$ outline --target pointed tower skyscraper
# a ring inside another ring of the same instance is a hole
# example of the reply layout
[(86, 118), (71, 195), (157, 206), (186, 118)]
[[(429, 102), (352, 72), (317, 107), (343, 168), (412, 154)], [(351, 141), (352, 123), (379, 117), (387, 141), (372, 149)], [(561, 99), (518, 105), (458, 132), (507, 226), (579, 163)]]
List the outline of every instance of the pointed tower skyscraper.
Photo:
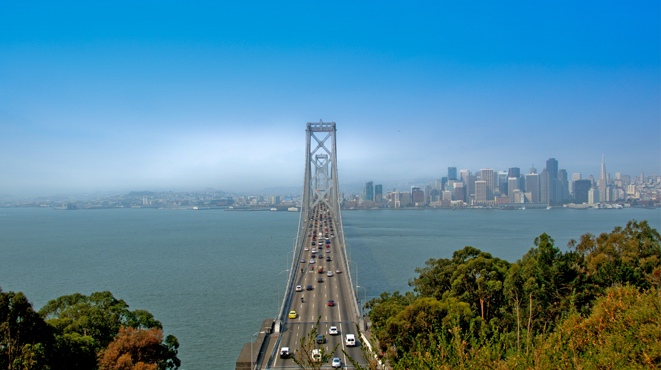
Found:
[(605, 181), (607, 180), (607, 176), (605, 166), (605, 157), (603, 153), (602, 155), (601, 173), (601, 175), (600, 179)]

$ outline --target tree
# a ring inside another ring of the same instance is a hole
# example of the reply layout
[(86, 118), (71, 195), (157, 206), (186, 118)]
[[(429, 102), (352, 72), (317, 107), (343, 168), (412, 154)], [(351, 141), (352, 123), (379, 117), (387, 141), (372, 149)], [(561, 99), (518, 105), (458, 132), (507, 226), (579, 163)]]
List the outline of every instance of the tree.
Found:
[(3, 292), (0, 287), (0, 368), (14, 370), (43, 369), (47, 368), (47, 353), (53, 341), (53, 335), (50, 328), (41, 317), (33, 310), (32, 306), (22, 292)]
[(125, 327), (121, 327), (118, 334), (109, 345), (107, 349), (102, 350), (98, 355), (99, 359), (98, 363), (100, 370), (160, 370), (178, 368), (180, 363), (176, 356), (176, 347), (174, 353), (172, 348), (167, 344), (163, 344), (163, 335), (162, 330), (157, 328), (147, 329)]
[(307, 335), (300, 338), (299, 343), (299, 347), (294, 352), (293, 361), (302, 369), (309, 369), (320, 370), (324, 363), (330, 360), (340, 344), (337, 344), (332, 351), (326, 351), (326, 349), (323, 345), (318, 345), (316, 338), (318, 334), (318, 327), (321, 316), (319, 316), (318, 320)]

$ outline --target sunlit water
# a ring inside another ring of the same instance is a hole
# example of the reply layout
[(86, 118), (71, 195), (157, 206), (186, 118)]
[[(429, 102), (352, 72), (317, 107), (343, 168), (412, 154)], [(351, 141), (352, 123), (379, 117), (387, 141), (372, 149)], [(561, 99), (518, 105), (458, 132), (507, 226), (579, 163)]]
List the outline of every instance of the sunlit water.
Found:
[[(0, 285), (3, 290), (23, 291), (38, 310), (49, 300), (77, 292), (85, 294), (107, 290), (128, 303), (131, 309), (146, 309), (163, 323), (166, 333), (176, 335), (181, 343), (180, 354), (184, 369), (233, 369), (243, 343), (248, 342), (263, 320), (276, 314), (278, 291), (282, 292), (286, 277), (287, 262), (298, 223), (298, 213), (284, 212), (169, 211), (145, 209), (127, 209), (60, 211), (30, 208), (22, 209), (0, 209)], [(344, 211), (343, 215), (347, 240), (358, 274), (359, 296), (369, 299), (385, 291), (408, 290), (407, 281), (415, 276), (414, 270), (430, 258), (450, 257), (453, 251), (471, 245), (513, 263), (532, 247), (534, 238), (544, 232), (550, 234), (563, 251), (570, 238), (577, 238), (585, 232), (597, 233), (608, 232), (631, 219), (646, 220), (655, 228), (661, 229), (661, 213), (658, 209), (592, 210), (555, 209), (514, 211), (492, 210), (413, 210)]]

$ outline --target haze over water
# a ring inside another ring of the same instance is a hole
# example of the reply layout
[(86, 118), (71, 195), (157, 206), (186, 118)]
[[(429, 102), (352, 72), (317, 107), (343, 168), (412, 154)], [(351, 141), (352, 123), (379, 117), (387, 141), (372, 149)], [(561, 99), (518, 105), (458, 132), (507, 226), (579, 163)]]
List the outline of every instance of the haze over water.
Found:
[[(278, 212), (168, 211), (148, 209), (118, 209), (87, 211), (54, 211), (50, 209), (9, 208), (0, 210), (0, 285), (3, 290), (23, 291), (37, 310), (49, 300), (77, 292), (85, 294), (106, 290), (128, 303), (131, 309), (146, 309), (163, 323), (166, 333), (176, 335), (180, 342), (181, 369), (232, 369), (242, 346), (258, 328), (263, 319), (275, 316), (277, 309), (277, 291), (285, 284), (288, 254), (291, 250), (298, 221), (298, 213)], [(408, 290), (407, 280), (415, 276), (414, 269), (430, 258), (450, 258), (453, 251), (470, 245), (513, 263), (532, 247), (534, 238), (544, 232), (551, 235), (560, 249), (565, 251), (567, 242), (587, 232), (595, 233), (608, 232), (632, 219), (646, 220), (657, 230), (661, 229), (661, 214), (658, 209), (590, 210), (530, 210), (521, 211), (485, 210), (414, 210), (344, 211), (343, 217), (347, 241), (358, 270), (358, 285), (366, 288), (367, 300), (385, 291)], [(358, 293), (362, 298), (366, 292), (359, 288)]]

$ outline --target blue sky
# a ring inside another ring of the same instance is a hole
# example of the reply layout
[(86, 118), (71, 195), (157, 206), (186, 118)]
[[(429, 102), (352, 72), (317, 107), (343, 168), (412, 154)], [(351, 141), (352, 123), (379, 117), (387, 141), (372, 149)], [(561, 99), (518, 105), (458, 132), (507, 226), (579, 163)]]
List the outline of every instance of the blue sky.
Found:
[(369, 181), (388, 184), (445, 176), (447, 166), (471, 169), (521, 167), (525, 172), (534, 163), (540, 170), (548, 157), (555, 157), (566, 171), (598, 175), (601, 156), (604, 152), (609, 173), (661, 173), (661, 31), (659, 2), (425, 2), (259, 2), (206, 3), (148, 2), (1, 2), (0, 8), (0, 195), (42, 195), (71, 192), (214, 188), (229, 191), (255, 190), (275, 186), (303, 186), (305, 122), (323, 120), (337, 122), (340, 181), (348, 184)]

